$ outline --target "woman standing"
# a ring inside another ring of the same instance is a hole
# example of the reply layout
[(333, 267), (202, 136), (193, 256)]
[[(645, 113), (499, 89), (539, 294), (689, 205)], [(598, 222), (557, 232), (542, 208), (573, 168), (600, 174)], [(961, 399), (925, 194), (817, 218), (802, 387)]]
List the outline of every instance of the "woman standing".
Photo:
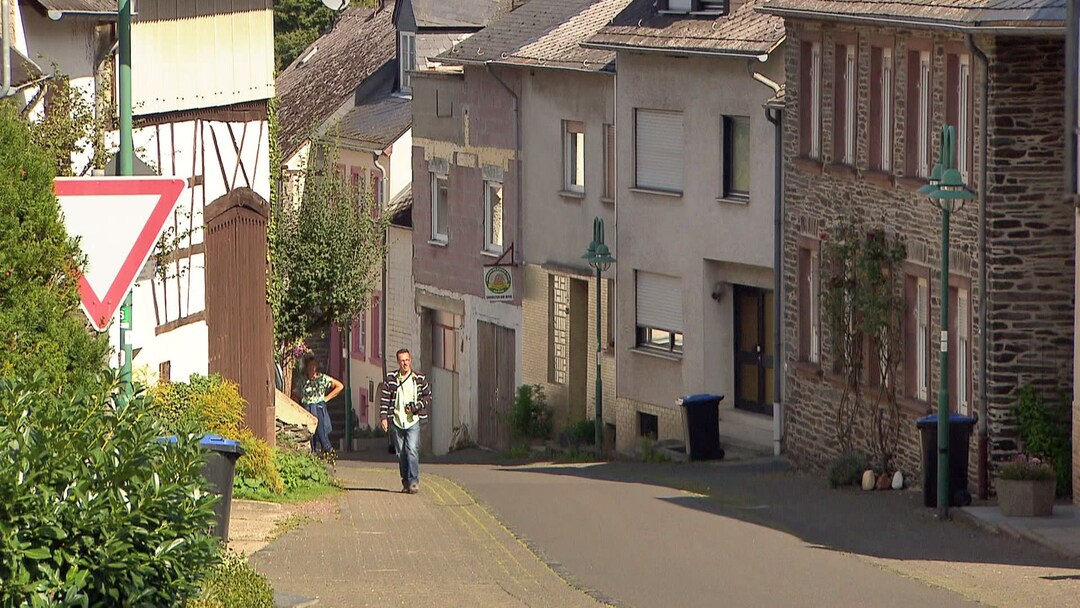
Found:
[(331, 452), (332, 448), (329, 436), (332, 428), (326, 403), (341, 393), (344, 387), (340, 381), (320, 372), (314, 355), (308, 354), (303, 359), (304, 378), (301, 389), (302, 404), (317, 420), (316, 432), (311, 438), (313, 454), (318, 452), (317, 445), (321, 445), (321, 452)]

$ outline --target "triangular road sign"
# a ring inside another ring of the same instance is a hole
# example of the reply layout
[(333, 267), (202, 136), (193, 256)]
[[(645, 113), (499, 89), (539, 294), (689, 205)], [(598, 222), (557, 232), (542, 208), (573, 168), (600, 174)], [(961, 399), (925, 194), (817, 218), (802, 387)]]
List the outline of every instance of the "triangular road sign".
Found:
[(87, 265), (79, 281), (82, 306), (93, 326), (101, 332), (108, 326), (153, 250), (186, 184), (183, 179), (154, 177), (90, 177), (86, 178), (56, 178), (55, 187), (69, 235), (80, 238), (80, 248), (87, 257)]

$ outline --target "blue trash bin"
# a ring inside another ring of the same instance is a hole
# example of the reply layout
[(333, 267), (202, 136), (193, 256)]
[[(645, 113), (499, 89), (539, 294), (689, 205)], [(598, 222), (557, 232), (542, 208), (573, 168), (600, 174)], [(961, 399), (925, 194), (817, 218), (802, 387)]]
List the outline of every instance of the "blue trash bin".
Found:
[(684, 410), (684, 417), (687, 441), (687, 452), (690, 460), (712, 460), (724, 458), (725, 452), (720, 444), (719, 435), (719, 403), (724, 399), (723, 395), (707, 394), (696, 394), (683, 397), (677, 401)]
[(227, 542), (229, 537), (229, 522), (231, 511), (231, 503), (236, 461), (245, 453), (239, 442), (216, 435), (207, 434), (200, 441), (200, 446), (211, 452), (203, 469), (203, 474), (211, 484), (213, 491), (219, 495), (220, 499), (214, 507), (216, 523), (213, 532), (223, 543)]
[[(976, 418), (950, 413), (949, 422), (949, 484), (950, 506), (966, 506), (971, 504), (972, 497), (968, 489), (969, 445)], [(916, 426), (921, 431), (924, 507), (937, 507), (938, 451), (938, 418), (937, 413), (917, 419)]]

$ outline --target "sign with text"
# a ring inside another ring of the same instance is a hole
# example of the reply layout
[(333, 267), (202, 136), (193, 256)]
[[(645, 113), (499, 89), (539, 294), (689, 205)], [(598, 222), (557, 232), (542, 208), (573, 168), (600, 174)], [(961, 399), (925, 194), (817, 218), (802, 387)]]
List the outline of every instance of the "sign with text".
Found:
[(498, 265), (500, 266), (490, 266), (484, 268), (484, 287), (485, 299), (491, 301), (506, 301), (513, 300), (514, 294), (513, 295), (512, 275), (509, 267)]

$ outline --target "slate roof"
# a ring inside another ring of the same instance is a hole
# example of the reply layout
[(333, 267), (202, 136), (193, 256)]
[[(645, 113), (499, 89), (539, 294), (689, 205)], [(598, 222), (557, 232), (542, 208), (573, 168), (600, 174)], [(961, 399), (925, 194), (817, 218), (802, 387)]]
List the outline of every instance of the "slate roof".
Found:
[(513, 5), (513, 0), (410, 0), (417, 28), (478, 28), (483, 27), (499, 16), (510, 11)]
[(332, 115), (352, 96), (359, 85), (389, 61), (394, 60), (396, 53), (396, 31), (391, 21), (393, 3), (389, 1), (384, 8), (375, 12), (361, 7), (347, 9), (333, 29), (310, 46), (277, 77), (275, 84), (278, 100), (279, 144), (283, 160), (291, 157), (303, 144), (312, 130)]
[(384, 65), (379, 74), (372, 78), (384, 77), (369, 91), (363, 91), (363, 97), (357, 100), (355, 105), (339, 121), (336, 126), (336, 133), (347, 141), (364, 149), (381, 151), (398, 139), (411, 126), (412, 120), (411, 103), (409, 99), (394, 95), (394, 78), (397, 68), (396, 60)]
[(949, 26), (964, 29), (983, 29), (1024, 27), (1034, 29), (1063, 30), (1066, 14), (1067, 0), (775, 0), (767, 0), (759, 7), (760, 12), (786, 16), (799, 16), (858, 21), (868, 16), (878, 20), (883, 18), (911, 24), (925, 24), (929, 26)]
[(699, 16), (663, 15), (656, 11), (654, 0), (633, 0), (632, 4), (605, 27), (587, 41), (585, 46), (616, 49), (650, 50), (654, 51), (756, 56), (766, 54), (775, 48), (785, 35), (783, 18), (760, 13), (754, 10), (765, 0), (749, 0), (737, 6), (730, 14), (712, 18)]
[(448, 63), (465, 64), (491, 62), (500, 64), (551, 67), (589, 71), (612, 70), (615, 56), (613, 51), (581, 47), (581, 43), (597, 32), (629, 4), (630, 0), (531, 0), (523, 6), (503, 16), (479, 32), (462, 41), (438, 58)]
[(389, 214), (391, 223), (398, 226), (407, 227), (412, 227), (412, 218), (411, 214), (413, 201), (411, 182), (387, 204), (385, 212)]

